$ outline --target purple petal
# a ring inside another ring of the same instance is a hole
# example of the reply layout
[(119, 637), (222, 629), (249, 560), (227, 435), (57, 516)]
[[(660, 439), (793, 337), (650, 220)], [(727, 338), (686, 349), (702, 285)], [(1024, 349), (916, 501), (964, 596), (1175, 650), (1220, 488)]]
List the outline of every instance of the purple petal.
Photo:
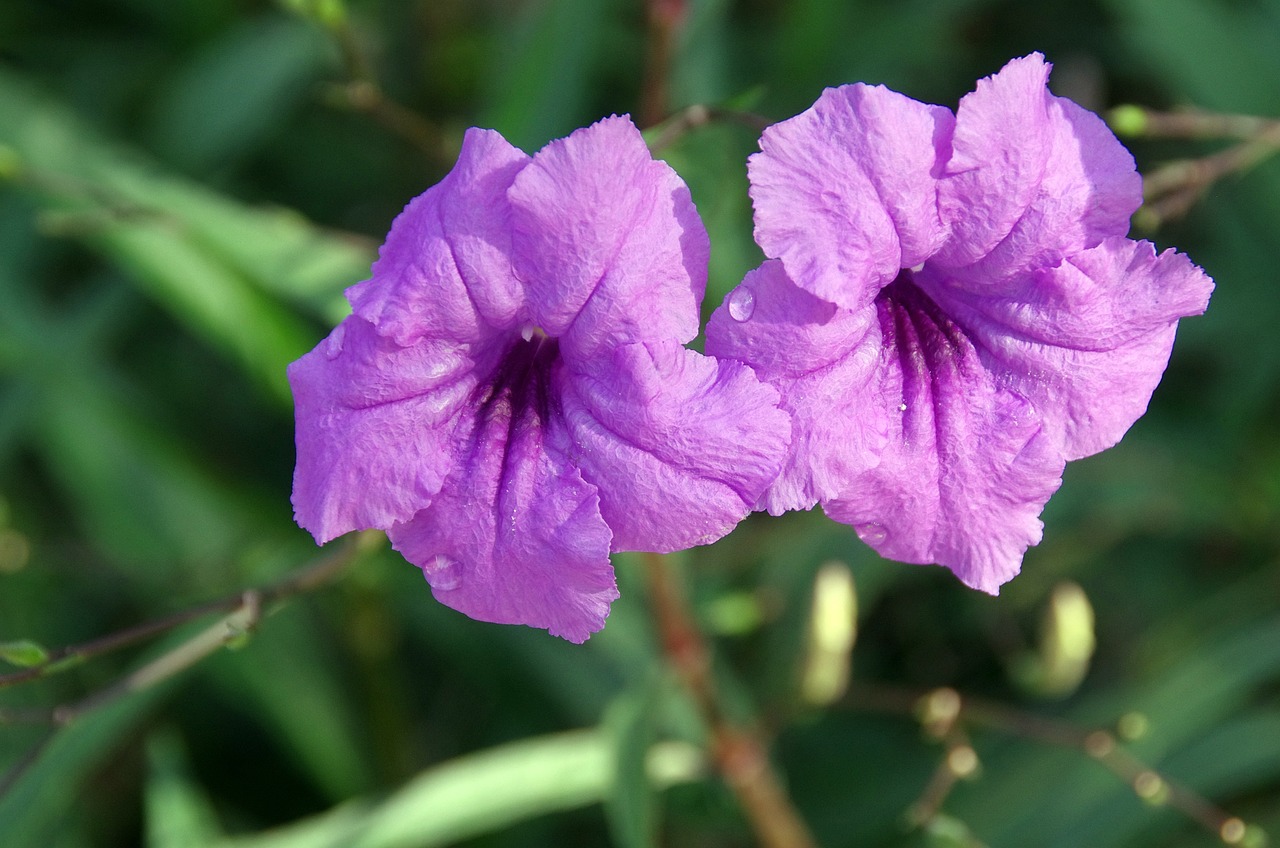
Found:
[(687, 343), (698, 334), (698, 310), (705, 288), (709, 243), (686, 186), (667, 164), (653, 160), (638, 131), (628, 118), (613, 116), (547, 145), (517, 178), (509, 194), (513, 208), (515, 270), (529, 289), (529, 307), (535, 322), (550, 336), (559, 337), (567, 357), (589, 358), (616, 345), (638, 340), (668, 338)]
[(832, 517), (851, 524), (878, 551), (895, 559), (946, 564), (968, 584), (992, 592), (1017, 572), (1025, 549), (1040, 539), (1039, 511), (1059, 484), (1065, 462), (1114, 444), (1144, 409), (1167, 360), (1177, 318), (1203, 311), (1213, 283), (1183, 257), (1123, 239), (1142, 190), (1132, 159), (1099, 118), (1047, 90), (1049, 66), (1036, 54), (1011, 62), (962, 100), (957, 115), (862, 85), (826, 91), (812, 109), (767, 131), (750, 168), (758, 243), (782, 264), (767, 263), (747, 277), (715, 314), (708, 329), (708, 352), (745, 362), (782, 394), (782, 407), (793, 415), (792, 446), (783, 470), (761, 504), (773, 511), (821, 502)]
[(946, 236), (937, 208), (937, 170), (947, 155), (953, 117), (947, 109), (923, 104), (879, 86), (857, 84), (826, 90), (810, 110), (767, 129), (761, 139), (762, 152), (750, 157), (749, 172), (756, 224), (756, 239), (769, 257), (782, 259), (789, 276), (800, 288), (852, 310), (868, 305), (882, 286), (892, 282), (900, 268), (915, 266), (933, 254)]
[(834, 519), (853, 526), (861, 538), (884, 556), (901, 561), (947, 565), (965, 584), (992, 593), (1018, 572), (1025, 549), (1041, 540), (1040, 511), (1059, 484), (1064, 463), (1060, 445), (1042, 429), (1038, 413), (1026, 399), (1005, 387), (983, 365), (976, 349), (960, 328), (910, 283), (899, 283), (886, 290), (877, 304), (885, 351), (880, 387), (867, 400), (863, 414), (887, 416), (890, 436), (879, 465), (851, 481), (838, 498), (824, 503), (824, 510)]
[(1143, 412), (1167, 364), (1178, 319), (1205, 311), (1213, 282), (1184, 256), (1171, 250), (1157, 256), (1151, 243), (1114, 238), (1050, 267), (1016, 278), (1004, 287), (1010, 293), (1004, 297), (981, 297), (920, 276), (919, 281), (983, 348), (986, 365), (1000, 376), (1001, 382), (1030, 399), (1042, 413), (1048, 425), (1062, 428), (1067, 460), (1090, 455), (1115, 444)]
[(295, 398), (298, 454), (293, 493), (296, 521), (322, 543), (353, 529), (387, 528), (412, 516), (434, 497), (453, 464), (449, 446), (478, 375), (492, 365), (476, 361), (477, 354), (467, 345), (427, 339), (405, 348), (382, 336), (367, 322), (353, 315), (339, 324), (327, 339), (288, 368), (288, 375)]
[(794, 417), (788, 461), (756, 507), (776, 515), (791, 509), (809, 509), (820, 500), (834, 497), (844, 482), (876, 464), (887, 437), (886, 421), (883, 415), (867, 414), (866, 404), (878, 388), (880, 329), (873, 309), (845, 311), (798, 288), (787, 276), (781, 263), (772, 259), (750, 273), (713, 314), (708, 325), (706, 351), (712, 355), (740, 361), (752, 367), (760, 379), (780, 390), (783, 408)]
[(779, 470), (789, 438), (789, 417), (777, 408), (778, 393), (759, 382), (745, 365), (708, 358), (666, 340), (621, 346), (608, 359), (577, 371), (564, 371), (563, 409), (577, 452), (574, 457), (585, 478), (599, 488), (602, 513), (614, 533), (614, 550), (647, 550), (667, 552), (711, 542), (728, 533), (750, 511)]
[(951, 237), (935, 260), (946, 266), (966, 266), (989, 254), (1011, 231), (1040, 190), (1053, 141), (1053, 128), (1049, 116), (1049, 95), (1046, 88), (1050, 68), (1039, 53), (1011, 61), (996, 75), (979, 80), (975, 91), (965, 96), (959, 106), (952, 143), (953, 153), (938, 193), (943, 219), (951, 223)]
[(396, 549), (421, 568), (439, 601), (477, 620), (541, 627), (578, 644), (601, 628), (618, 593), (609, 557), (611, 534), (600, 514), (600, 502), (595, 487), (585, 482), (566, 456), (563, 435), (528, 408), (513, 415), (510, 405), (492, 405), (469, 439), (469, 449), (432, 503), (407, 523), (392, 528), (389, 535)]
[(525, 297), (510, 265), (510, 208), (505, 195), (517, 173), (529, 163), (529, 156), (507, 143), (497, 131), (468, 129), (456, 166), (441, 182), (413, 200), (394, 222), (369, 279), (346, 291), (355, 313), (404, 346), (424, 337), (473, 341), (483, 336), (488, 328), (509, 328), (514, 322)]
[[(1058, 263), (1064, 256), (1096, 245), (1106, 238), (1126, 235), (1130, 217), (1141, 203), (1141, 181), (1132, 158), (1099, 117), (1066, 100), (1050, 96), (1047, 109), (1052, 132), (1051, 147), (1038, 192), (1007, 235), (986, 256), (961, 272), (974, 288), (998, 292), (1000, 282), (1020, 273)], [(975, 206), (964, 206), (964, 215), (975, 215)]]
[(962, 99), (957, 115), (952, 155), (939, 191), (941, 210), (953, 236), (932, 261), (946, 267), (973, 266), (964, 273), (979, 287), (987, 287), (1018, 272), (1058, 262), (1065, 254), (1096, 245), (1105, 238), (1126, 234), (1130, 217), (1141, 203), (1141, 181), (1130, 155), (1099, 117), (1063, 98), (1052, 96), (1046, 87), (1050, 67), (1038, 53), (1009, 63), (998, 74), (978, 82), (977, 90)]

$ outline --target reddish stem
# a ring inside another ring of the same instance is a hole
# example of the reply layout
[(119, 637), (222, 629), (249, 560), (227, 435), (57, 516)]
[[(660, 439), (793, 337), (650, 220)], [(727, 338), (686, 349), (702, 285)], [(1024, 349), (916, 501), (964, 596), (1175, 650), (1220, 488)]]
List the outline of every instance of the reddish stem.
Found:
[(648, 27), (647, 51), (639, 114), (641, 127), (654, 126), (665, 118), (669, 108), (669, 78), (676, 37), (687, 12), (685, 0), (648, 0), (646, 8)]
[(650, 589), (652, 608), (666, 657), (695, 703), (710, 733), (713, 760), (726, 784), (735, 794), (760, 843), (768, 848), (815, 848), (816, 843), (783, 787), (769, 760), (765, 743), (756, 729), (733, 720), (726, 715), (714, 682), (711, 650), (697, 623), (676, 577), (667, 561), (658, 554), (645, 554), (645, 571)]

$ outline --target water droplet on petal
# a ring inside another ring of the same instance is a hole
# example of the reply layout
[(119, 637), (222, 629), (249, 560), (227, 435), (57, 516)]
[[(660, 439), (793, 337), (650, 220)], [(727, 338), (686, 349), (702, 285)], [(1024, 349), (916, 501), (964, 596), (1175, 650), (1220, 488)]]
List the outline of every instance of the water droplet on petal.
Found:
[(862, 541), (873, 547), (882, 543), (886, 540), (888, 534), (886, 529), (880, 524), (873, 522), (868, 522), (854, 526), (855, 531)]
[(457, 588), (462, 580), (461, 565), (455, 560), (442, 554), (435, 556), (422, 567), (425, 576), (434, 591), (447, 591)]
[(907, 404), (904, 402), (898, 406), (899, 411), (905, 412), (907, 409)]
[(729, 296), (727, 307), (728, 313), (735, 321), (744, 322), (750, 319), (754, 311), (755, 306), (753, 292), (749, 289), (739, 285)]

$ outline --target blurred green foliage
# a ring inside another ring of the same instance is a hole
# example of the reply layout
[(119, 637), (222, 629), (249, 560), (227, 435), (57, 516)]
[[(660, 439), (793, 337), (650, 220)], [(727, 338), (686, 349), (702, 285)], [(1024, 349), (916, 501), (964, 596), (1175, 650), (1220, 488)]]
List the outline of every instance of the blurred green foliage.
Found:
[[(292, 422), (283, 366), (317, 342), (342, 312), (341, 289), (362, 278), (393, 215), (445, 172), (465, 126), (493, 126), (527, 151), (607, 114), (638, 110), (647, 47), (640, 0), (204, 0), (17, 1), (0, 5), (0, 640), (19, 664), (34, 649), (81, 642), (272, 579), (317, 556), (310, 538), (290, 522)], [(1031, 737), (1013, 720), (973, 727), (980, 774), (958, 786), (929, 827), (908, 832), (905, 817), (945, 753), (907, 714), (864, 709), (884, 687), (955, 687), (1038, 717), (1088, 729), (1141, 713), (1147, 730), (1128, 747), (1165, 777), (1280, 835), (1280, 301), (1274, 283), (1280, 244), (1280, 162), (1218, 185), (1190, 215), (1154, 235), (1185, 250), (1219, 282), (1208, 315), (1184, 322), (1168, 375), (1146, 416), (1118, 448), (1072, 466), (1046, 513), (1046, 537), (999, 600), (969, 592), (940, 570), (884, 563), (820, 514), (751, 519), (723, 543), (680, 559), (722, 657), (716, 670), (734, 711), (765, 720), (795, 800), (823, 845), (1197, 846), (1216, 840), (1168, 804), (1151, 806), (1083, 752)], [(606, 629), (580, 648), (530, 630), (478, 624), (435, 604), (416, 569), (387, 552), (367, 558), (347, 579), (271, 614), (248, 643), (64, 729), (0, 802), (0, 842), (7, 848), (362, 845), (745, 845), (751, 839), (730, 795), (697, 758), (703, 730), (660, 662), (634, 557), (616, 557), (623, 594)], [(948, 105), (1013, 56), (1040, 49), (1055, 63), (1054, 89), (1098, 110), (1123, 101), (1280, 116), (1280, 0), (903, 0), (690, 0), (670, 70), (671, 105), (743, 104), (775, 120), (805, 109), (824, 86), (864, 79)], [(744, 164), (756, 137), (735, 124), (694, 129), (662, 153), (689, 182), (713, 238), (709, 311), (760, 257), (751, 239)], [(815, 574), (833, 559), (853, 568), (859, 616), (851, 696), (821, 708), (803, 705), (799, 689)], [(1092, 606), (1097, 644), (1080, 687), (1046, 700), (1053, 591), (1070, 580)], [(88, 662), (55, 677), (0, 691), (0, 709), (12, 711), (78, 701), (183, 637), (182, 630), (150, 647)], [(415, 134), (359, 104), (352, 72), (427, 121)], [(0, 770), (12, 766), (45, 737), (44, 727), (0, 723)], [(1213, 148), (1169, 142), (1135, 145), (1140, 167)]]

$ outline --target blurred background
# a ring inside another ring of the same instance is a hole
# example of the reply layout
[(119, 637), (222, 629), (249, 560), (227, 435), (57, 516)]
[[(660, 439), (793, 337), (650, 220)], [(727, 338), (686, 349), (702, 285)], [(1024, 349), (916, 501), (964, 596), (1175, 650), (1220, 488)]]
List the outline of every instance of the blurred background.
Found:
[[(686, 0), (203, 0), (12, 0), (0, 5), (0, 631), (10, 676), (55, 647), (83, 643), (278, 580), (325, 555), (291, 520), (292, 416), (284, 366), (313, 346), (343, 314), (342, 288), (363, 278), (394, 215), (448, 170), (466, 126), (491, 126), (528, 151), (612, 112), (658, 118), (698, 103), (782, 120), (808, 107), (824, 86), (865, 80), (948, 106), (1011, 58), (1039, 49), (1054, 63), (1053, 89), (1101, 112), (1121, 102), (1280, 117), (1280, 0)], [(760, 729), (798, 809), (822, 846), (1197, 846), (1262, 843), (1228, 816), (1280, 833), (1280, 257), (1280, 163), (1274, 159), (1215, 183), (1184, 215), (1148, 216), (1146, 237), (1186, 252), (1218, 281), (1208, 315), (1183, 322), (1169, 370), (1146, 415), (1116, 449), (1072, 465), (1045, 514), (1046, 537), (999, 599), (966, 590), (943, 569), (882, 562), (847, 529), (813, 513), (751, 518), (722, 543), (675, 558), (716, 653), (715, 676), (728, 715)], [(53, 675), (0, 689), (0, 841), (6, 848), (130, 846), (743, 846), (756, 839), (705, 755), (706, 732), (662, 657), (637, 557), (616, 556), (621, 592), (607, 627), (581, 648), (529, 629), (478, 624), (435, 603), (418, 570), (385, 548), (355, 551), (333, 543), (354, 564), (342, 578), (276, 606), (244, 638), (199, 642), (232, 606)], [(689, 183), (714, 245), (707, 314), (761, 257), (751, 238), (745, 163), (759, 132), (732, 119), (665, 135), (660, 152)], [(1141, 171), (1225, 148), (1213, 141), (1132, 140)], [(191, 668), (120, 697), (85, 703), (160, 656)], [(56, 706), (74, 705), (71, 725), (51, 735), (47, 719)], [(856, 614), (858, 643), (828, 638)]]

